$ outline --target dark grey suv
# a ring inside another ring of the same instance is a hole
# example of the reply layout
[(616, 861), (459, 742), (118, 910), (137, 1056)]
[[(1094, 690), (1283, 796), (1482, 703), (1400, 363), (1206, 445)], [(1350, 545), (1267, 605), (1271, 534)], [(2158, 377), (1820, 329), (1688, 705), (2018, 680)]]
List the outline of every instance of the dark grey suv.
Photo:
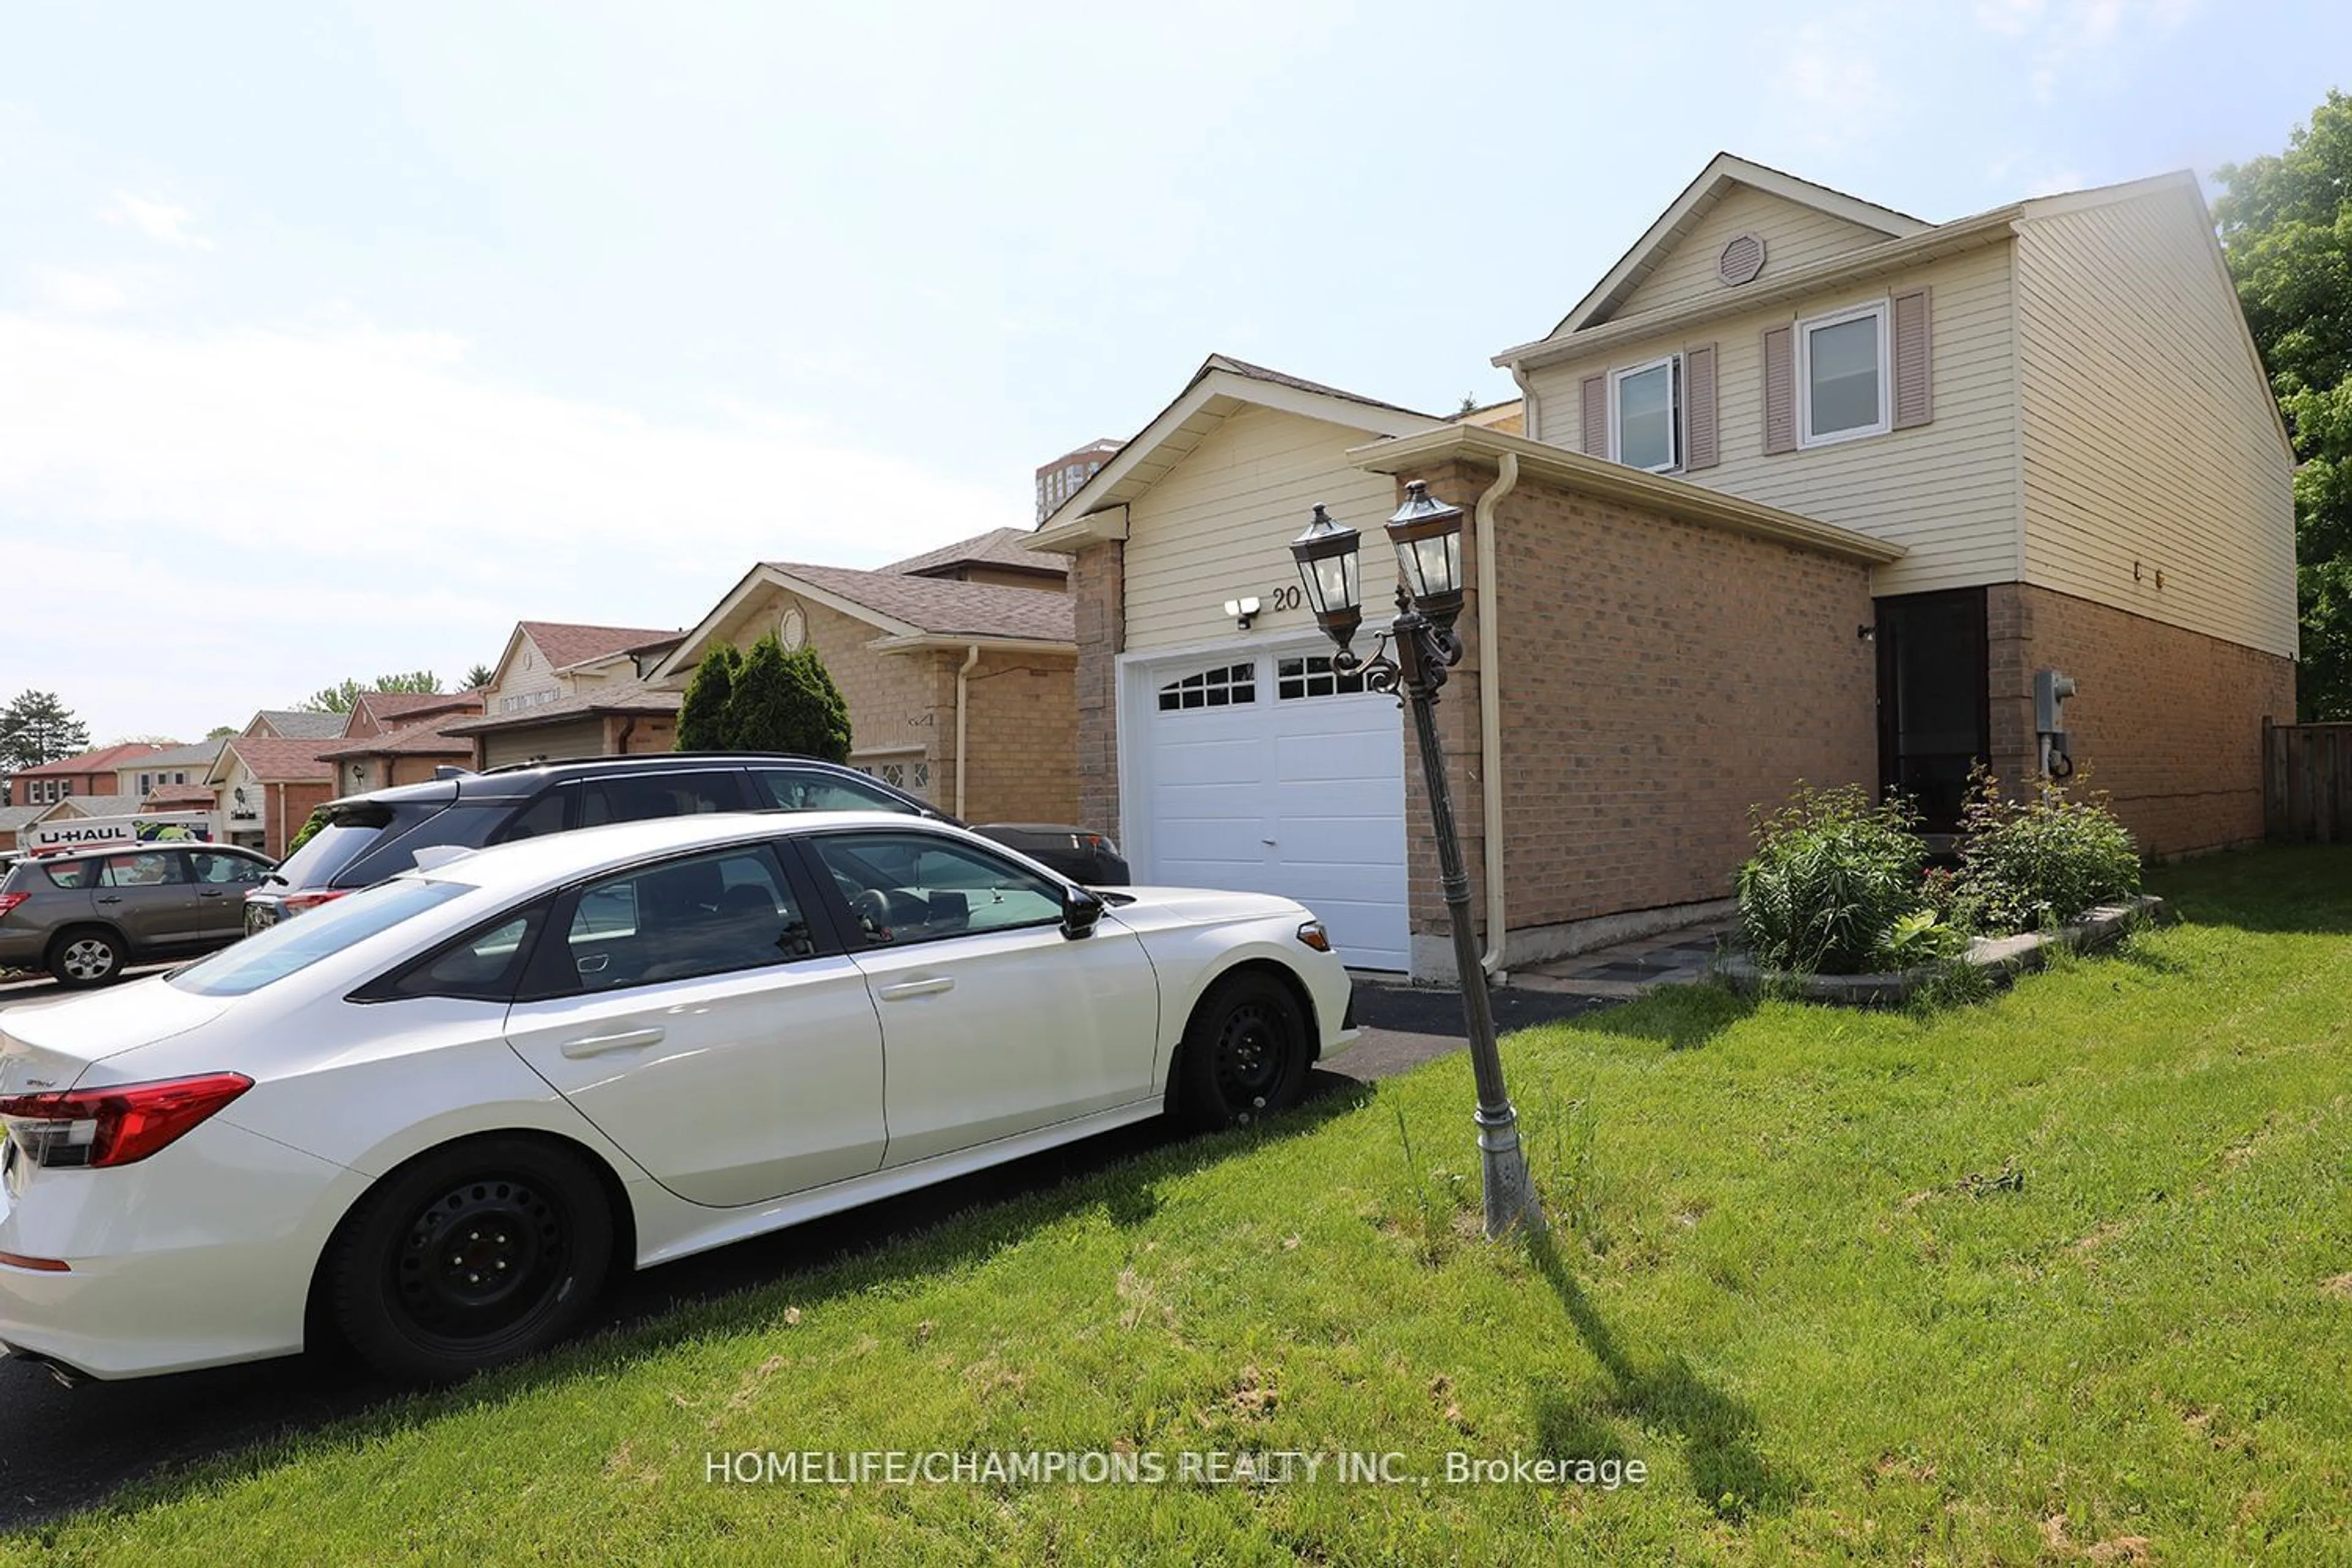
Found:
[(67, 986), (89, 986), (115, 979), (131, 963), (197, 954), (236, 941), (244, 933), (242, 897), (272, 871), (270, 859), (244, 848), (200, 844), (156, 843), (22, 858), (0, 876), (0, 969), (47, 970)]
[[(412, 868), (425, 850), (477, 848), (522, 838), (614, 823), (718, 811), (854, 809), (891, 811), (953, 822), (917, 797), (849, 767), (787, 753), (673, 752), (580, 759), (468, 773), (334, 801), (320, 808), (326, 822), (245, 900), (245, 929), (252, 931)], [(1075, 880), (1096, 886), (1126, 884), (1129, 869), (1108, 837), (1074, 827), (1004, 825), (1001, 840)], [(982, 825), (974, 830), (996, 837), (999, 828)]]

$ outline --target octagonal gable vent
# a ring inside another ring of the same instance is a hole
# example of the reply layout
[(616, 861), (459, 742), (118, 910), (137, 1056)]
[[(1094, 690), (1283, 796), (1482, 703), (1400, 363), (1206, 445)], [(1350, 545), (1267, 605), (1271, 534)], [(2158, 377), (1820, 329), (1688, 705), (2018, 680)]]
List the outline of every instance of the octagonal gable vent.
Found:
[(1760, 237), (1753, 233), (1742, 233), (1727, 241), (1719, 255), (1717, 266), (1718, 277), (1725, 285), (1734, 287), (1743, 285), (1754, 279), (1762, 270), (1766, 256), (1765, 245)]

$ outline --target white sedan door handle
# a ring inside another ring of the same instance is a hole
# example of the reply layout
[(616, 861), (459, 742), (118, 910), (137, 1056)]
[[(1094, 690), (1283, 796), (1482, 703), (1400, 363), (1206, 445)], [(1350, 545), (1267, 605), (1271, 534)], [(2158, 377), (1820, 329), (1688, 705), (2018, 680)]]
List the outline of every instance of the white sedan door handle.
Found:
[(877, 994), (882, 1001), (895, 1001), (943, 993), (952, 989), (955, 981), (948, 976), (902, 983), (881, 987)]
[(659, 1043), (665, 1037), (665, 1030), (658, 1026), (648, 1026), (608, 1035), (585, 1037), (563, 1042), (560, 1047), (562, 1057), (574, 1059), (590, 1057), (608, 1052), (646, 1047)]

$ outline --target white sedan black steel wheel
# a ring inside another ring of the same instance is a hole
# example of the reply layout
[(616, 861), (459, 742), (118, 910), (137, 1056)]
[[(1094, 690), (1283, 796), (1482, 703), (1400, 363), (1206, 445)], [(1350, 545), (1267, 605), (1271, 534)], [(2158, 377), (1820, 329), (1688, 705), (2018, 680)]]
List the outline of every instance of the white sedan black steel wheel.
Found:
[(1237, 1126), (1288, 1108), (1302, 1093), (1308, 1066), (1309, 1047), (1306, 1017), (1289, 988), (1269, 974), (1246, 970), (1224, 978), (1213, 986), (1196, 1009), (1183, 1037), (1180, 1104), (1187, 1121), (1204, 1130)]
[(491, 1138), (454, 1145), (413, 1161), (372, 1193), (346, 1226), (331, 1259), (336, 1319), (359, 1354), (389, 1376), (442, 1383), (539, 1351), (571, 1332), (589, 1308), (609, 1268), (614, 1230), (604, 1194), (594, 1174), (562, 1148), (536, 1139)]

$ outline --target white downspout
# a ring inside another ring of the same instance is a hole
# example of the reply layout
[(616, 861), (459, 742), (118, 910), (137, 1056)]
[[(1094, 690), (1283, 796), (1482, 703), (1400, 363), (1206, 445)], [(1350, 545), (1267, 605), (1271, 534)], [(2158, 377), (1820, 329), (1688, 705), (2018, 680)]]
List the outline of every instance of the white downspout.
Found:
[(1517, 455), (1507, 451), (1499, 458), (1497, 480), (1478, 498), (1474, 510), (1478, 601), (1481, 788), (1487, 945), (1480, 964), (1487, 976), (1501, 976), (1506, 936), (1506, 841), (1503, 830), (1503, 772), (1501, 766), (1501, 673), (1497, 552), (1494, 521), (1496, 506), (1515, 489), (1520, 469)]
[(956, 756), (955, 816), (961, 821), (966, 816), (968, 709), (968, 676), (980, 660), (981, 647), (975, 643), (968, 646), (966, 658), (956, 674)]

